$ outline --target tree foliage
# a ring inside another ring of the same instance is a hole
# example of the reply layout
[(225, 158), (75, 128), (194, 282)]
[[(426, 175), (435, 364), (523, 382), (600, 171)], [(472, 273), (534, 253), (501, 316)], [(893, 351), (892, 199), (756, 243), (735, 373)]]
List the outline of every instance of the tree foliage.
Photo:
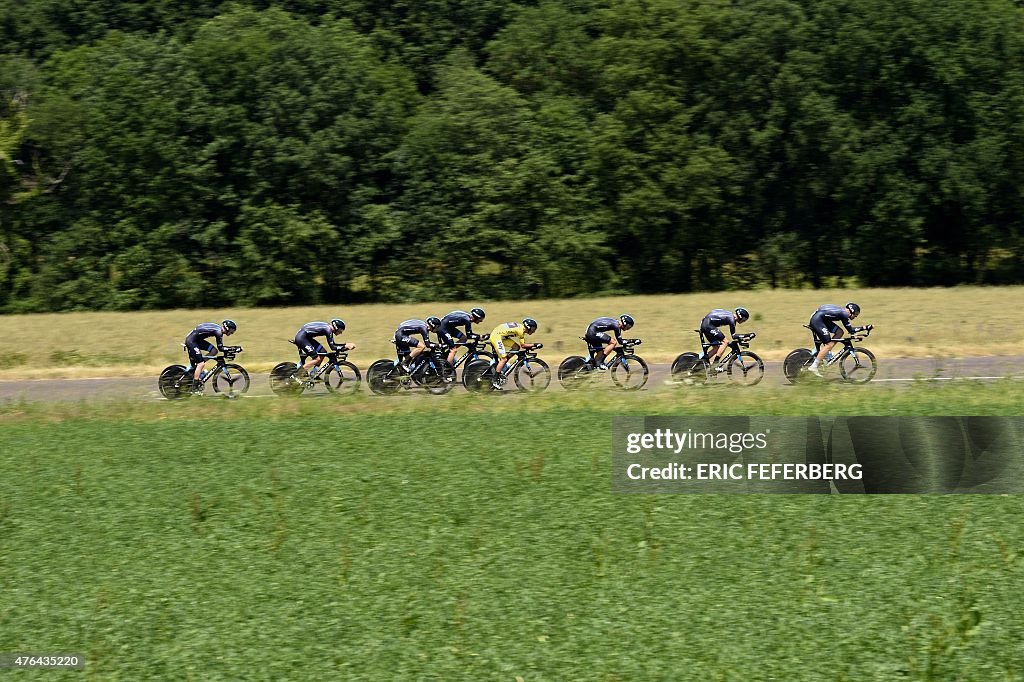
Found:
[(375, 2), (361, 0), (78, 2), (0, 0), (0, 310), (14, 311), (561, 296), (620, 291), (655, 293), (757, 286), (892, 285), (1022, 282), (1024, 150), (1024, 9), (1009, 0), (906, 0), (651, 0)]

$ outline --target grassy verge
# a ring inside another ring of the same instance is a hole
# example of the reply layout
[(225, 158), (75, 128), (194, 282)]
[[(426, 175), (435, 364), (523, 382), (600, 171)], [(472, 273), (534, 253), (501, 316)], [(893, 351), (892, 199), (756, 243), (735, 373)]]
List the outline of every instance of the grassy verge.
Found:
[(1008, 379), (987, 383), (964, 380), (938, 383), (921, 381), (905, 385), (846, 386), (841, 384), (760, 386), (749, 391), (728, 386), (692, 390), (624, 392), (609, 390), (576, 393), (554, 390), (538, 394), (475, 395), (458, 389), (445, 396), (431, 396), (421, 393), (379, 397), (363, 391), (351, 397), (303, 396), (292, 399), (281, 398), (225, 400), (209, 397), (198, 400), (174, 401), (137, 399), (67, 402), (14, 400), (0, 403), (0, 423), (94, 420), (134, 421), (267, 419), (271, 420), (319, 417), (430, 415), (440, 419), (455, 415), (471, 415), (495, 430), (504, 429), (509, 414), (545, 414), (565, 411), (606, 415), (885, 415), (896, 414), (931, 415), (1024, 415), (1024, 397), (1019, 380)]
[(610, 416), (625, 413), (848, 414), (1020, 414), (1021, 392), (1008, 383), (989, 386), (916, 386), (900, 391), (847, 391), (834, 387), (734, 397), (727, 408), (685, 396), (541, 396), (537, 399), (374, 400), (208, 401), (204, 403), (4, 404), (0, 409), (0, 570), (0, 651), (84, 651), (89, 661), (86, 677), (108, 679), (343, 679), (704, 680), (1022, 679), (1022, 530), (1020, 497), (620, 496), (609, 492)]
[[(392, 353), (391, 339), (395, 326), (404, 319), (443, 313), (481, 303), (487, 309), (486, 331), (503, 321), (530, 315), (541, 321), (536, 340), (546, 342), (546, 354), (555, 359), (579, 352), (583, 344), (577, 338), (594, 317), (629, 312), (638, 319), (634, 334), (644, 339), (643, 354), (650, 362), (668, 362), (677, 354), (698, 345), (692, 331), (710, 308), (747, 306), (754, 316), (744, 329), (759, 332), (752, 349), (767, 359), (782, 359), (791, 349), (808, 344), (809, 334), (803, 327), (816, 307), (825, 301), (840, 304), (852, 299), (863, 305), (864, 315), (857, 321), (878, 326), (868, 345), (881, 357), (964, 357), (982, 354), (1020, 354), (1013, 345), (982, 343), (993, 334), (988, 323), (978, 317), (978, 310), (1002, 310), (1008, 300), (1024, 296), (1024, 287), (959, 287), (951, 289), (895, 289), (750, 291), (667, 296), (639, 296), (590, 299), (507, 302), (467, 302), (406, 305), (375, 305), (239, 310), (197, 310), (125, 313), (79, 313), (5, 316), (0, 348), (0, 379), (105, 376), (156, 375), (165, 365), (182, 361), (181, 340), (196, 323), (232, 317), (240, 323), (240, 332), (231, 340), (247, 348), (239, 360), (253, 371), (264, 371), (281, 360), (293, 360), (294, 348), (288, 342), (297, 328), (307, 321), (342, 316), (349, 325), (344, 339), (361, 344), (352, 359), (361, 366)], [(1011, 316), (1000, 322), (1000, 336), (1013, 339), (1024, 333), (1024, 321)]]

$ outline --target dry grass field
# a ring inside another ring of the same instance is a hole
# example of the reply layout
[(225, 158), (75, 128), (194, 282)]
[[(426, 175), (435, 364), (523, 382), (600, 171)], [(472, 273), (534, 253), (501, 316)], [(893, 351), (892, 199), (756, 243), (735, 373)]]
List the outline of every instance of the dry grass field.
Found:
[(809, 345), (809, 333), (803, 328), (816, 306), (829, 302), (841, 305), (854, 299), (865, 311), (857, 322), (877, 326), (866, 345), (880, 357), (958, 357), (1024, 354), (1012, 341), (1024, 333), (1024, 321), (1011, 313), (1024, 298), (1024, 287), (960, 287), (921, 289), (768, 290), (691, 294), (509, 302), (470, 301), (451, 303), (300, 307), (269, 309), (180, 310), (153, 312), (13, 315), (0, 318), (0, 379), (149, 375), (158, 373), (165, 365), (184, 361), (181, 340), (196, 323), (231, 317), (239, 323), (239, 331), (230, 341), (246, 348), (237, 360), (253, 372), (263, 372), (277, 362), (294, 359), (294, 348), (288, 341), (299, 326), (311, 320), (342, 316), (349, 328), (342, 338), (360, 344), (350, 359), (363, 369), (378, 358), (392, 355), (391, 339), (395, 326), (404, 319), (438, 314), (479, 304), (488, 311), (484, 331), (502, 322), (530, 315), (541, 323), (535, 339), (546, 343), (543, 355), (555, 364), (564, 356), (584, 351), (580, 336), (593, 317), (630, 312), (638, 321), (630, 334), (645, 340), (638, 352), (652, 363), (670, 362), (674, 355), (697, 346), (695, 327), (710, 308), (746, 306), (753, 317), (741, 330), (759, 333), (750, 348), (768, 360), (781, 360), (792, 348)]

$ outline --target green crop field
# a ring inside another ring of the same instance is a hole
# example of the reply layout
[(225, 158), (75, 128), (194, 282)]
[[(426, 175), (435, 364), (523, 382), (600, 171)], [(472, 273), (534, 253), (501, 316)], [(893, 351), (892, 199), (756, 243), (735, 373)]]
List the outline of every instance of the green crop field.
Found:
[[(613, 414), (720, 414), (722, 404), (672, 393), (383, 399), (0, 404), (0, 650), (85, 652), (87, 679), (298, 680), (1023, 680), (1024, 673), (1022, 500), (1014, 496), (625, 496), (610, 492), (610, 424)], [(1009, 381), (988, 385), (916, 385), (900, 390), (857, 390), (827, 385), (753, 395), (737, 391), (727, 404), (733, 414), (1021, 414), (1024, 402), (1018, 385)], [(40, 671), (25, 679), (52, 679), (63, 675)]]
[(399, 322), (481, 304), (487, 309), (486, 332), (501, 322), (533, 315), (541, 324), (534, 339), (545, 343), (544, 357), (555, 361), (584, 349), (578, 338), (594, 317), (630, 312), (638, 321), (630, 335), (645, 339), (641, 354), (651, 362), (666, 363), (681, 352), (698, 347), (695, 330), (704, 314), (714, 307), (749, 307), (753, 318), (741, 329), (759, 333), (751, 348), (768, 360), (781, 360), (791, 349), (809, 344), (809, 333), (802, 327), (819, 304), (858, 301), (864, 311), (858, 323), (873, 323), (877, 328), (866, 344), (881, 357), (955, 357), (1022, 354), (1014, 344), (1002, 342), (1024, 336), (1024, 319), (1008, 314), (1000, 318), (996, 330), (992, 318), (1012, 300), (1024, 298), (1024, 287), (958, 287), (942, 289), (768, 290), (694, 294), (512, 302), (467, 301), (451, 303), (341, 306), (300, 308), (196, 310), (122, 313), (76, 313), (4, 316), (0, 340), (0, 379), (100, 376), (156, 375), (166, 365), (184, 361), (180, 342), (196, 323), (233, 317), (241, 327), (229, 342), (246, 347), (238, 361), (253, 371), (265, 371), (278, 362), (294, 359), (295, 349), (288, 341), (302, 324), (311, 320), (341, 316), (349, 327), (342, 339), (360, 344), (350, 359), (363, 369), (376, 359), (394, 355), (390, 340)]

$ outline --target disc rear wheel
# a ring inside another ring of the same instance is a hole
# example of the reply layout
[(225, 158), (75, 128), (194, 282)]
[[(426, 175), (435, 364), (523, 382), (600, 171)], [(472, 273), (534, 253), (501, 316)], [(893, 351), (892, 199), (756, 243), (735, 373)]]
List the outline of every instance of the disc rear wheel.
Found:
[(570, 356), (562, 361), (558, 368), (558, 377), (559, 381), (566, 390), (576, 390), (581, 388), (588, 374), (590, 369), (583, 357), (577, 356)]
[(792, 384), (796, 384), (803, 378), (804, 368), (808, 367), (813, 361), (814, 357), (814, 353), (810, 350), (805, 348), (800, 348), (791, 352), (784, 360), (783, 369), (785, 375), (788, 381)]
[(300, 395), (304, 390), (304, 386), (296, 378), (298, 371), (298, 367), (296, 363), (292, 362), (283, 362), (275, 366), (271, 371), (269, 380), (271, 389), (274, 394), (280, 396), (287, 396)]
[(180, 365), (174, 365), (164, 369), (158, 380), (158, 387), (161, 394), (165, 399), (172, 400), (187, 397), (191, 391), (192, 383), (192, 378), (187, 375), (187, 368)]
[(393, 361), (381, 359), (375, 362), (371, 365), (367, 371), (367, 383), (372, 393), (379, 395), (391, 395), (397, 392), (401, 388), (401, 384), (396, 376), (396, 367)]
[(492, 383), (495, 375), (493, 365), (487, 360), (480, 359), (471, 361), (464, 370), (463, 381), (464, 386), (468, 391), (481, 393), (493, 390)]

